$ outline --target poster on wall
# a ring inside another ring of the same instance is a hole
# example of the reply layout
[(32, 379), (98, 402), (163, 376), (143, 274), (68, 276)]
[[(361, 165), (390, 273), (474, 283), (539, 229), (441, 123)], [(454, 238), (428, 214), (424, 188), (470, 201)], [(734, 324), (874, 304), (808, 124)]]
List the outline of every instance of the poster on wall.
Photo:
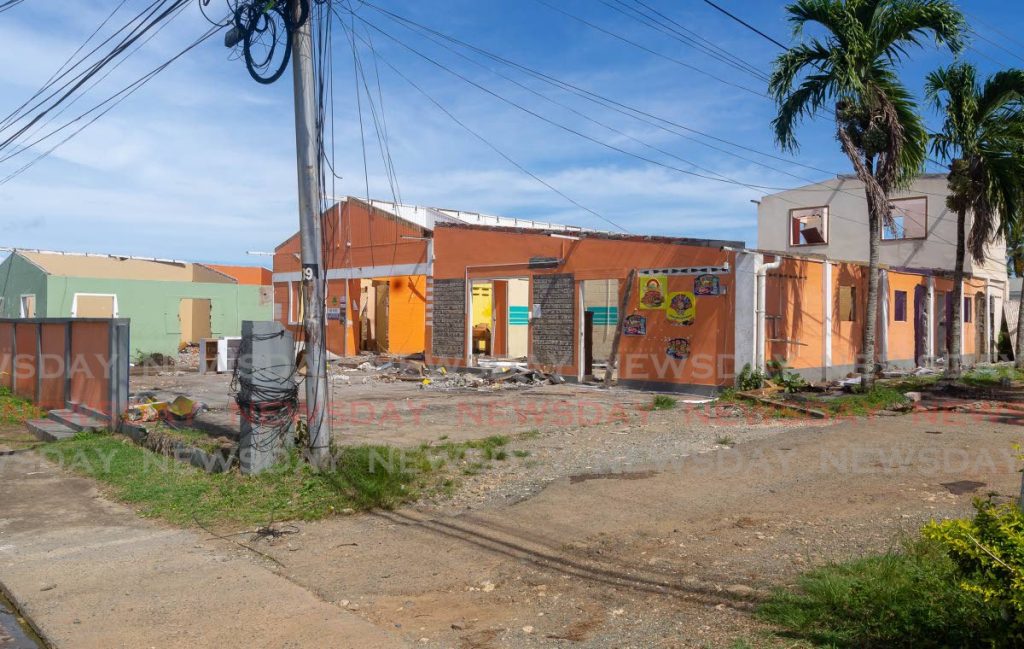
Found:
[(696, 314), (696, 303), (694, 293), (683, 291), (685, 292), (674, 292), (670, 294), (666, 310), (668, 322), (679, 325), (691, 325), (695, 322)]
[(623, 324), (623, 334), (627, 336), (645, 336), (647, 320), (645, 316), (633, 314), (626, 317)]
[(673, 338), (668, 341), (666, 351), (666, 355), (671, 358), (677, 360), (682, 360), (687, 359), (690, 353), (690, 344), (688, 339), (684, 338)]
[(664, 309), (667, 301), (667, 275), (642, 275), (638, 278), (639, 284), (639, 309), (655, 310)]
[(716, 296), (721, 294), (720, 280), (716, 275), (708, 274), (704, 274), (695, 277), (694, 282), (694, 294), (700, 296)]

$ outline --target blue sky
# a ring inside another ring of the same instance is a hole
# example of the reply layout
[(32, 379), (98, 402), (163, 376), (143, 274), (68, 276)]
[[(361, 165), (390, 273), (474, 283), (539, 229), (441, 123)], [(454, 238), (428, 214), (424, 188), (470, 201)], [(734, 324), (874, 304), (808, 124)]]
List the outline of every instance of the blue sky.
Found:
[[(614, 229), (609, 223), (576, 206), (516, 168), (440, 111), (389, 67), (394, 66), (502, 152), (575, 201), (632, 232), (756, 241), (756, 210), (750, 201), (769, 191), (691, 176), (633, 158), (554, 127), (442, 70), (400, 45), (400, 41), (524, 108), (608, 144), (686, 171), (698, 166), (747, 185), (787, 188), (849, 170), (826, 122), (804, 125), (798, 162), (818, 170), (792, 165), (700, 137), (685, 139), (566, 94), (485, 59), (475, 59), (528, 87), (515, 85), (363, 6), (357, 10), (357, 31), (376, 46), (382, 101), (374, 89), (374, 108), (383, 107), (401, 198), (407, 202)], [(272, 87), (255, 84), (217, 36), (198, 47), (68, 143), (0, 188), (1, 245), (241, 263), (267, 263), (246, 250), (270, 250), (297, 228), (294, 140), (290, 72)], [(382, 7), (494, 53), (622, 103), (722, 139), (778, 156), (769, 128), (772, 102), (708, 76), (763, 92), (764, 83), (626, 17), (600, 0), (545, 0), (600, 27), (693, 67), (684, 67), (573, 20), (536, 0), (377, 0)], [(117, 4), (117, 0), (48, 2), (28, 0), (0, 15), (0, 111), (5, 115), (36, 90)], [(339, 28), (334, 41), (335, 127), (336, 195), (366, 195), (350, 45)], [(978, 33), (965, 55), (985, 72), (1024, 63), (1024, 6), (1003, 0), (974, 0), (963, 4)], [(699, 1), (645, 0), (648, 4), (765, 72), (779, 49)], [(191, 7), (61, 116), (71, 118), (175, 54), (207, 27), (196, 7)], [(719, 0), (720, 4), (784, 43), (791, 40), (781, 1)], [(363, 104), (371, 196), (391, 199), (365, 95)], [(920, 93), (925, 73), (952, 60), (948, 53), (928, 48), (916, 52), (902, 71), (908, 88)], [(57, 140), (0, 163), (0, 179), (22, 166)], [(109, 24), (121, 24), (145, 3), (129, 0)], [(371, 84), (376, 85), (371, 51), (358, 43)], [(709, 144), (743, 156), (746, 160), (709, 148)], [(534, 95), (541, 92), (567, 109)]]

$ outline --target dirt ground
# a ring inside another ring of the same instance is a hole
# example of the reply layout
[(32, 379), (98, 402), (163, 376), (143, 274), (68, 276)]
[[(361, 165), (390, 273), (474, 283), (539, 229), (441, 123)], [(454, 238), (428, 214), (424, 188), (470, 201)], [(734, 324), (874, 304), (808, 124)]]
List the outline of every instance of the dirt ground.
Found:
[[(1021, 484), (1013, 444), (1024, 443), (1024, 410), (999, 410), (982, 414), (941, 412), (830, 421), (781, 419), (689, 398), (668, 411), (649, 411), (652, 394), (564, 385), (498, 391), (422, 389), (416, 382), (379, 382), (359, 377), (333, 385), (335, 435), (344, 443), (386, 443), (409, 446), (509, 434), (508, 457), (462, 476), (451, 495), (439, 495), (398, 511), (351, 515), (296, 526), (298, 532), (253, 543), (278, 565), (228, 541), (204, 537), (200, 545), (287, 580), (343, 616), (355, 617), (407, 645), (438, 648), (487, 649), (530, 647), (729, 647), (738, 638), (774, 643), (751, 611), (771, 588), (790, 584), (799, 573), (817, 565), (896, 548), (930, 519), (969, 515), (974, 496), (1014, 497)], [(133, 379), (133, 390), (152, 389), (162, 395), (189, 394), (211, 405), (210, 419), (230, 423), (229, 377), (171, 373)], [(241, 585), (225, 597), (244, 598), (254, 594)]]
[[(728, 647), (737, 638), (759, 639), (766, 631), (750, 612), (770, 588), (790, 583), (798, 573), (815, 565), (895, 548), (929, 519), (970, 514), (972, 498), (992, 493), (1012, 498), (1020, 486), (1013, 444), (1024, 441), (1024, 413), (1015, 410), (984, 415), (937, 413), (853, 420), (824, 425), (790, 421), (759, 423), (728, 417), (710, 420), (688, 409), (647, 414), (647, 422), (556, 428), (511, 446), (530, 453), (531, 462), (512, 462), (466, 479), (455, 496), (400, 511), (339, 518), (300, 526), (300, 532), (261, 547), (284, 565), (276, 571), (318, 595), (419, 646), (469, 648), (530, 647)], [(735, 446), (719, 444), (728, 435)]]

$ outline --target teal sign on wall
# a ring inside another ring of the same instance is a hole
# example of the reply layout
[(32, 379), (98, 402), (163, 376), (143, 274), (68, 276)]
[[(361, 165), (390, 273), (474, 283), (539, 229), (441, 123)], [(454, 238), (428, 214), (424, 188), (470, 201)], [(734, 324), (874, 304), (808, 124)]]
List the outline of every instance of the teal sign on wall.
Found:
[(529, 306), (509, 306), (509, 325), (529, 325)]
[(600, 326), (615, 325), (618, 321), (618, 308), (614, 307), (587, 307), (586, 311), (594, 313), (594, 326)]

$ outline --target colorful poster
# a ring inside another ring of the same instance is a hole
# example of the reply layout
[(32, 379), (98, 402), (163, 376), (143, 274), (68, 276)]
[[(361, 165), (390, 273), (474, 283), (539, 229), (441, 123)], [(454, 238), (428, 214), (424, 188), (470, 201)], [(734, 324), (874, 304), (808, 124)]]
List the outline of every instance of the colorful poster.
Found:
[(695, 322), (696, 312), (696, 303), (694, 293), (685, 292), (674, 292), (669, 295), (668, 305), (666, 306), (667, 318), (671, 323), (681, 325), (691, 325)]
[(694, 282), (694, 294), (700, 296), (716, 296), (721, 294), (719, 278), (715, 275), (709, 274), (704, 274), (695, 277)]
[(639, 309), (657, 310), (664, 309), (667, 302), (667, 275), (642, 275), (638, 278), (639, 284)]
[(633, 314), (626, 317), (623, 324), (623, 334), (627, 336), (646, 336), (646, 326), (647, 320), (645, 316)]
[(666, 350), (666, 355), (671, 358), (677, 360), (682, 360), (687, 359), (690, 353), (690, 344), (687, 338), (675, 338), (668, 341), (668, 344)]

